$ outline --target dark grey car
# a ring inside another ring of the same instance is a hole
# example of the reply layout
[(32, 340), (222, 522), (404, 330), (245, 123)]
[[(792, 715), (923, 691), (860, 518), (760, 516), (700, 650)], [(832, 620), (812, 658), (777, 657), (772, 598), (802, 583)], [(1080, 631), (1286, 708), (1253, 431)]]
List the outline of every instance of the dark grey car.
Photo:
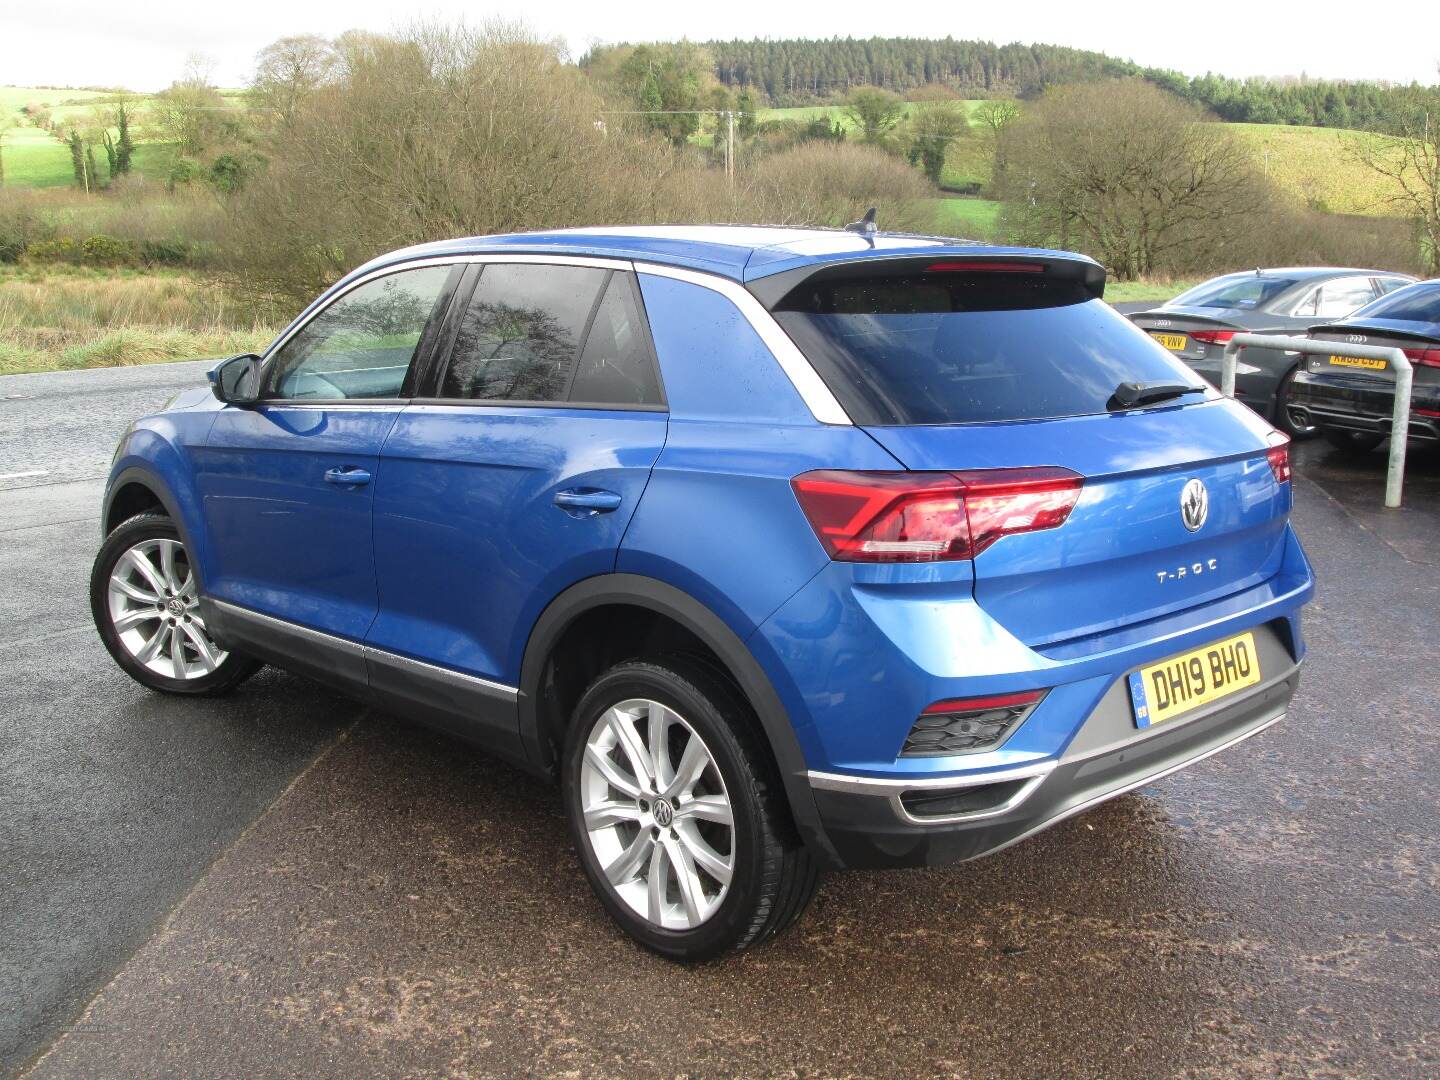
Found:
[[(1222, 355), (1226, 344), (1238, 331), (1303, 335), (1311, 325), (1345, 317), (1376, 298), (1416, 280), (1408, 275), (1376, 270), (1302, 267), (1298, 268), (1258, 269), (1219, 276), (1192, 288), (1159, 307), (1130, 314), (1130, 318), (1211, 383), (1219, 386)], [(1313, 435), (1315, 429), (1285, 409), (1301, 356), (1277, 350), (1246, 348), (1237, 365), (1236, 397), (1293, 436)]]

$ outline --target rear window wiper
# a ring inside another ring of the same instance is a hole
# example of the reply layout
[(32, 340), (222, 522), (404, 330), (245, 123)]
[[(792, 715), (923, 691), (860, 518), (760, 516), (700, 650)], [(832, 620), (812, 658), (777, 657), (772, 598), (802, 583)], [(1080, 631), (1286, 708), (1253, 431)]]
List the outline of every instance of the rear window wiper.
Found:
[(1203, 393), (1206, 387), (1185, 384), (1162, 382), (1122, 382), (1116, 388), (1106, 406), (1108, 411), (1123, 411), (1159, 403), (1190, 394)]

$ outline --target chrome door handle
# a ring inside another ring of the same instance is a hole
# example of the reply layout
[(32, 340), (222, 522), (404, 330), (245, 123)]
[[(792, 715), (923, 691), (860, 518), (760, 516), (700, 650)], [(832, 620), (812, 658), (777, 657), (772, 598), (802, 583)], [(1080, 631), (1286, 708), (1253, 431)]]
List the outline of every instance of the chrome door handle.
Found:
[(333, 468), (326, 471), (323, 478), (329, 483), (346, 486), (361, 486), (367, 484), (371, 481), (371, 472), (362, 469), (361, 468)]
[(606, 490), (585, 488), (560, 491), (555, 493), (554, 500), (555, 505), (578, 517), (586, 516), (613, 511), (619, 508), (623, 500), (621, 495)]

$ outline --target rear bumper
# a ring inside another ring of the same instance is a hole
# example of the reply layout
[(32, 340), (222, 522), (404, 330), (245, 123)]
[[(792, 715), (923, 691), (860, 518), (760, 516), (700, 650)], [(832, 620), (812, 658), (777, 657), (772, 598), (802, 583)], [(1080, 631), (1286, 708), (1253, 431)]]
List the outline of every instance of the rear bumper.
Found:
[[(1234, 746), (1282, 720), (1299, 681), (1299, 663), (1294, 663), (1237, 700), (1227, 700), (1192, 717), (1116, 740), (1103, 730), (1115, 721), (1101, 705), (1059, 760), (980, 776), (924, 781), (881, 779), (812, 772), (810, 780), (825, 832), (840, 860), (847, 867), (863, 868), (931, 866), (958, 862), (993, 853), (1087, 809)], [(912, 812), (916, 797), (931, 798), (970, 789), (970, 811), (927, 819)]]
[[(1291, 407), (1304, 410), (1311, 422), (1324, 427), (1389, 436), (1395, 402), (1393, 388), (1388, 385), (1366, 385), (1342, 381), (1334, 377), (1320, 378), (1301, 371), (1297, 376), (1292, 388)], [(1412, 388), (1411, 416), (1409, 422), (1409, 438), (1440, 441), (1440, 416), (1417, 414), (1416, 409), (1440, 414), (1440, 394), (1431, 386), (1417, 385)]]

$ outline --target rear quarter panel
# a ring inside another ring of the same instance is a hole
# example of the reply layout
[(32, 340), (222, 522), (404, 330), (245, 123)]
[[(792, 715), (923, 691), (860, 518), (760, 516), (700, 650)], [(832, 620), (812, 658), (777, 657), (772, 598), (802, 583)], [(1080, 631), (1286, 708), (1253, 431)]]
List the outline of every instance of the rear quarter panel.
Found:
[(815, 468), (896, 469), (899, 463), (860, 428), (819, 424), (748, 321), (725, 296), (692, 283), (641, 273), (639, 278), (671, 409), (667, 441), (621, 548), (616, 570), (652, 577), (680, 588), (719, 615), (742, 640), (829, 562), (789, 487), (792, 476)]

